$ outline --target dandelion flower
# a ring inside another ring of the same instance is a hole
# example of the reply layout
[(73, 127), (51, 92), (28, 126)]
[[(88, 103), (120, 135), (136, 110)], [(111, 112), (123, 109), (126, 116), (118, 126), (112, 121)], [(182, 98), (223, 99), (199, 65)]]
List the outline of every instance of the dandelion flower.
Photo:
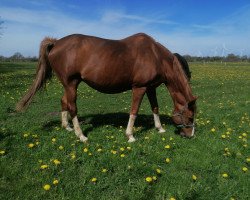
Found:
[(129, 146), (128, 145), (127, 150), (131, 150), (131, 147)]
[(165, 159), (166, 163), (170, 163), (171, 159), (170, 161), (170, 158), (167, 158)]
[(170, 145), (166, 145), (165, 148), (166, 149), (170, 149), (171, 148)]
[(88, 148), (84, 148), (83, 150), (85, 153), (88, 152)]
[(161, 169), (156, 169), (157, 174), (161, 174), (161, 172), (162, 174)]
[(43, 187), (43, 189), (47, 191), (50, 190), (51, 186), (49, 184), (45, 184)]
[(155, 181), (158, 179), (156, 178), (158, 177), (154, 176), (151, 178)]
[(56, 185), (60, 182), (56, 179), (54, 179), (53, 184)]
[(108, 170), (104, 168), (102, 170), (103, 173), (106, 173)]
[(58, 148), (59, 150), (63, 150), (64, 148), (61, 144)]
[(121, 154), (120, 157), (123, 157), (121, 158), (125, 157), (125, 154)]
[(243, 167), (242, 170), (243, 172), (247, 172), (248, 170), (248, 168), (247, 167)]
[(97, 151), (100, 152), (103, 150), (100, 148), (98, 148)]
[(246, 162), (250, 162), (250, 158), (249, 156), (246, 160)]
[(96, 183), (97, 182), (97, 178), (95, 177), (94, 176), (91, 180), (91, 182)]
[(197, 176), (193, 174), (192, 177), (192, 178), (195, 182), (197, 180)]
[(56, 142), (56, 138), (52, 138), (52, 140), (51, 140), (53, 143)]
[(28, 144), (29, 149), (30, 148), (33, 148), (35, 145), (32, 143)]
[(146, 182), (151, 183), (153, 181), (152, 177), (147, 177), (145, 178)]
[(5, 154), (5, 150), (0, 150), (0, 155), (4, 155)]
[(143, 139), (148, 140), (150, 138), (147, 136)]
[(22, 136), (24, 137), (25, 137), (25, 138), (29, 136), (30, 135), (26, 133)]
[(170, 200), (177, 200), (173, 197), (171, 197)]
[(125, 150), (122, 146), (120, 149), (120, 151), (124, 151)]
[(228, 178), (228, 174), (227, 173), (223, 173), (222, 176), (224, 178)]
[(47, 169), (48, 167), (48, 165), (44, 164), (45, 165), (41, 165), (40, 168), (41, 169)]
[(217, 129), (213, 128), (212, 127), (211, 132), (215, 132), (215, 130)]
[(58, 159), (54, 159), (53, 161), (55, 165), (59, 165), (61, 163)]
[(111, 150), (111, 152), (112, 154), (116, 154), (118, 152), (114, 150)]
[(222, 136), (221, 134), (221, 138), (225, 139), (226, 137), (227, 136), (223, 134)]

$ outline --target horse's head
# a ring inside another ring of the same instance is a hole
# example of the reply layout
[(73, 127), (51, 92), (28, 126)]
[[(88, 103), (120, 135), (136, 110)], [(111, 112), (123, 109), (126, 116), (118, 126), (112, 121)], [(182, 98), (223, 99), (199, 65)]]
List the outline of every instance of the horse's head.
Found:
[(188, 137), (192, 137), (194, 136), (195, 128), (195, 121), (196, 105), (196, 101), (197, 97), (194, 97), (194, 99), (186, 104), (181, 110), (173, 112), (173, 114), (172, 118), (174, 122), (180, 130), (180, 134), (183, 136)]

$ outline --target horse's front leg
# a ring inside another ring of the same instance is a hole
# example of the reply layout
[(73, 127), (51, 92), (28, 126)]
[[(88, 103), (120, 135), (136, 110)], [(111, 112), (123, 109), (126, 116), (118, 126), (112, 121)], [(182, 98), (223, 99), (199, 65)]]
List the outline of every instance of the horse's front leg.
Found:
[(153, 114), (154, 119), (154, 123), (156, 128), (161, 133), (165, 132), (165, 131), (162, 126), (160, 120), (159, 115), (159, 111), (157, 99), (156, 94), (156, 90), (155, 88), (151, 88), (146, 91), (148, 92), (146, 92), (150, 103)]
[(133, 129), (134, 123), (138, 113), (140, 105), (142, 101), (144, 95), (146, 91), (146, 87), (141, 87), (143, 88), (133, 88), (132, 91), (132, 103), (130, 112), (130, 116), (126, 131), (126, 135), (128, 138), (128, 142), (134, 142), (135, 140), (134, 136), (133, 135)]

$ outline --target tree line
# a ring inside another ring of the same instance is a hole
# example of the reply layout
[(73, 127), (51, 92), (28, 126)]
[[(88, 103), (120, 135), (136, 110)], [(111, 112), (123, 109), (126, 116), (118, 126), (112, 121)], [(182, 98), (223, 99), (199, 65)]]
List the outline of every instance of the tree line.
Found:
[[(233, 54), (228, 54), (228, 55), (223, 57), (221, 56), (199, 56), (183, 55), (188, 62), (250, 62), (250, 56), (245, 56), (247, 55), (241, 56)], [(17, 52), (12, 55), (13, 56), (8, 57), (2, 56), (0, 54), (0, 61), (5, 62), (28, 62), (26, 61), (32, 62), (36, 62), (38, 61), (38, 57), (35, 56), (31, 57), (26, 57), (21, 54), (22, 53)]]

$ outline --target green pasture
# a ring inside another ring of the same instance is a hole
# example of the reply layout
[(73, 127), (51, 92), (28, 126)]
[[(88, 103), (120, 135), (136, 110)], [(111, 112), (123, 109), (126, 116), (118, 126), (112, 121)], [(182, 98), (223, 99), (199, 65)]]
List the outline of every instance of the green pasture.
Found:
[(62, 87), (55, 77), (43, 92), (38, 93), (27, 111), (23, 113), (15, 113), (15, 105), (31, 84), (34, 77), (36, 63), (0, 63), (0, 200), (33, 199), (106, 199), (130, 199), (134, 200), (138, 199), (153, 200), (183, 199), (187, 200), (204, 199), (218, 200), (223, 199), (250, 199), (250, 154), (249, 147), (250, 125), (250, 63), (190, 63), (192, 74), (191, 86), (194, 94), (199, 97), (197, 104), (198, 108), (196, 137), (189, 139), (183, 138), (176, 134), (176, 129), (170, 118), (173, 107), (170, 96), (164, 84), (157, 89), (157, 94), (160, 108), (161, 118), (166, 133), (160, 134), (153, 128), (153, 118), (148, 100), (145, 95), (135, 126), (134, 133), (137, 140), (134, 144), (128, 143), (124, 133), (128, 120), (128, 114), (130, 107), (131, 91), (113, 95), (102, 94), (90, 88), (82, 82), (78, 89), (78, 114), (82, 129), (89, 139), (89, 144), (84, 144), (78, 141), (74, 133), (61, 129), (60, 114), (60, 102), (63, 91)]

